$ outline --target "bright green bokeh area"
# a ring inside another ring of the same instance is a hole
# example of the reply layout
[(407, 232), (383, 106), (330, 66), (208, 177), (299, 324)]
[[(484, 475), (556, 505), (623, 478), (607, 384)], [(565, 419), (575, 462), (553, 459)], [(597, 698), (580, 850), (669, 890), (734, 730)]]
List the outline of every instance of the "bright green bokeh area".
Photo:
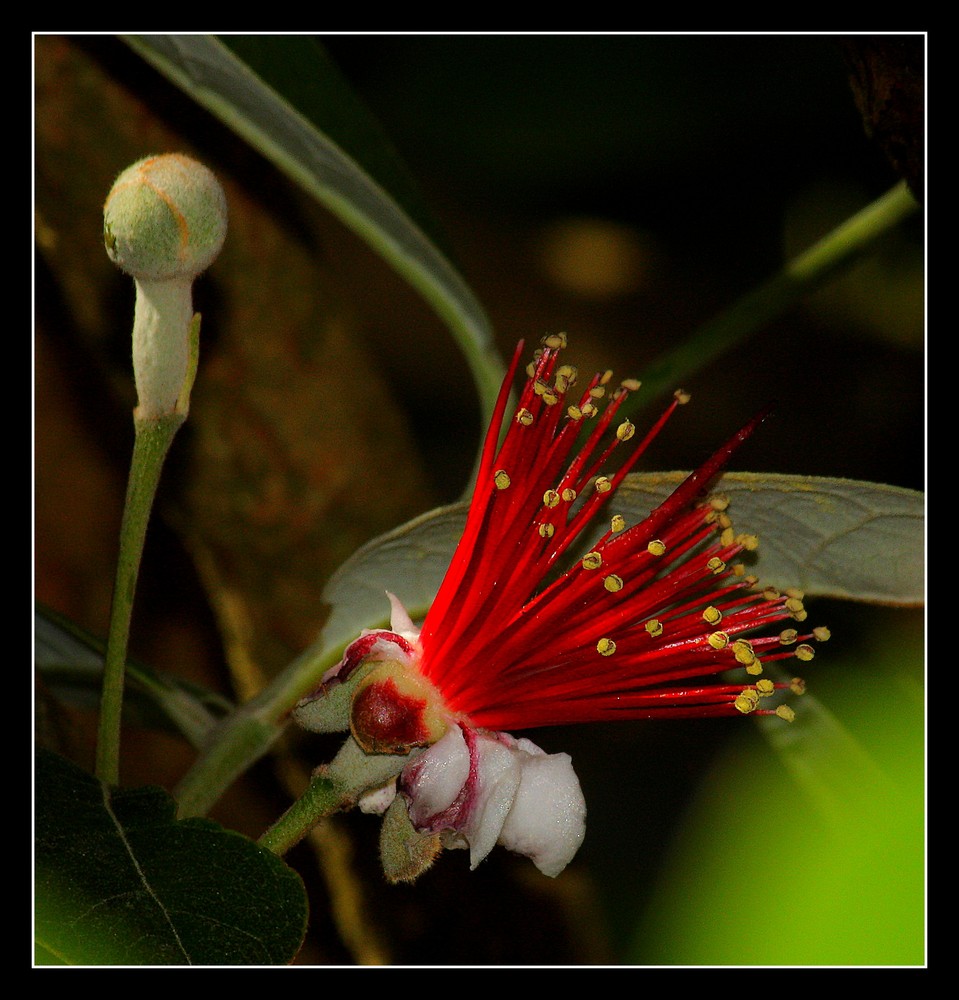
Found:
[(677, 841), (650, 906), (638, 928), (628, 960), (644, 964), (725, 965), (920, 965), (925, 962), (924, 827), (924, 712), (922, 688), (922, 648), (917, 613), (886, 612), (894, 624), (867, 664), (857, 657), (828, 657), (828, 669), (815, 674), (816, 703), (809, 700), (777, 751), (762, 751), (762, 737), (756, 728), (720, 758), (706, 780)]

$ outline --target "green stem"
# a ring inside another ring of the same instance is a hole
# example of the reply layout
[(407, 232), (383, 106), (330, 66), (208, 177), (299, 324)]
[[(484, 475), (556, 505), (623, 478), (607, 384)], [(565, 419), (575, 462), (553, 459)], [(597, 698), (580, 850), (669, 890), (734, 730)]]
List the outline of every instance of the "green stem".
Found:
[(260, 837), (258, 844), (281, 856), (302, 840), (323, 818), (340, 810), (345, 804), (341, 792), (330, 778), (322, 774), (314, 776), (303, 795)]
[(633, 397), (635, 409), (677, 388), (679, 382), (705, 366), (795, 304), (857, 258), (879, 238), (915, 212), (919, 206), (903, 181), (829, 233), (821, 240), (788, 263), (779, 273), (702, 326), (685, 342), (653, 363), (643, 374), (643, 394)]
[(126, 657), (133, 602), (148, 522), (164, 461), (173, 438), (186, 416), (176, 412), (156, 419), (144, 421), (135, 418), (135, 440), (120, 532), (118, 560), (105, 658), (96, 755), (96, 775), (102, 782), (115, 785), (119, 783), (119, 744)]
[(351, 807), (365, 791), (383, 786), (398, 775), (409, 762), (422, 752), (418, 749), (406, 755), (382, 754), (366, 754), (353, 738), (349, 736), (332, 762), (316, 772), (306, 790), (280, 818), (263, 834), (258, 843), (281, 856), (298, 843), (324, 818), (339, 810)]
[(315, 687), (326, 670), (339, 660), (340, 650), (323, 649), (322, 644), (314, 644), (293, 661), (254, 698), (240, 706), (220, 723), (204, 751), (183, 778), (175, 792), (179, 815), (183, 817), (204, 815), (215, 803), (229, 785), (269, 751), (282, 734), (288, 713), (298, 700)]

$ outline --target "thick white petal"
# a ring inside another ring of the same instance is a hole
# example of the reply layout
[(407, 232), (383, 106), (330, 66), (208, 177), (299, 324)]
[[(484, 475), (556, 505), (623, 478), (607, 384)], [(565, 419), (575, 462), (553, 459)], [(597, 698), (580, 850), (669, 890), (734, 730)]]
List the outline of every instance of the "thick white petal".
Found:
[(499, 843), (511, 850), (529, 857), (544, 874), (554, 877), (560, 873), (575, 855), (585, 836), (585, 801), (569, 755), (564, 753), (548, 755), (526, 739), (517, 741), (518, 747), (514, 752), (521, 763), (521, 780), (500, 834)]
[(403, 788), (410, 798), (409, 811), (411, 822), (419, 829), (427, 828), (431, 819), (451, 806), (461, 791), (469, 776), (470, 766), (469, 754), (460, 726), (453, 725), (439, 741), (428, 749), (403, 772)]
[(469, 843), (471, 870), (476, 868), (499, 841), (504, 822), (512, 806), (521, 778), (520, 761), (512, 748), (485, 734), (478, 734), (476, 742), (477, 764), (477, 778), (468, 812), (459, 830)]

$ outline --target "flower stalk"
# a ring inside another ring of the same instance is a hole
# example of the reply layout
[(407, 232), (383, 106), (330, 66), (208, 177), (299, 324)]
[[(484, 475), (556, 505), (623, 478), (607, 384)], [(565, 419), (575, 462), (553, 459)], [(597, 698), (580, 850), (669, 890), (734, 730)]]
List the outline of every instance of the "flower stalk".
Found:
[(134, 279), (136, 291), (132, 340), (132, 356), (138, 403), (134, 411), (135, 440), (120, 531), (119, 552), (106, 650), (96, 755), (96, 775), (103, 782), (114, 785), (119, 783), (119, 748), (125, 668), (133, 604), (149, 519), (165, 459), (176, 433), (186, 419), (198, 361), (200, 317), (192, 312), (192, 283), (219, 254), (226, 235), (226, 205), (224, 191), (207, 167), (177, 153), (141, 159), (119, 175), (104, 204), (104, 240), (108, 256)]
[(135, 439), (120, 531), (118, 560), (105, 655), (103, 684), (100, 708), (96, 757), (96, 775), (104, 782), (114, 785), (119, 783), (119, 744), (126, 659), (133, 603), (149, 518), (166, 455), (177, 431), (185, 419), (183, 414), (175, 412), (166, 416), (146, 421), (135, 419)]

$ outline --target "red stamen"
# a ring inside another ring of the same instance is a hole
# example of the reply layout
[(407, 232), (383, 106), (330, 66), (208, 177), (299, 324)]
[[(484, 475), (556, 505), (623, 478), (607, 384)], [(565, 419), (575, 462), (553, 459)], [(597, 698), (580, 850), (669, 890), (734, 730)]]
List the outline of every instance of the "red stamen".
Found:
[(748, 648), (733, 637), (794, 616), (788, 598), (754, 592), (726, 566), (744, 549), (715, 523), (716, 510), (692, 506), (767, 415), (767, 408), (751, 419), (638, 525), (604, 534), (590, 554), (548, 585), (543, 581), (560, 556), (568, 552), (676, 410), (675, 399), (611, 477), (595, 479), (616, 448), (633, 437), (632, 424), (624, 424), (610, 443), (602, 442), (627, 394), (625, 388), (609, 400), (583, 444), (577, 447), (582, 416), (603, 393), (608, 376), (595, 376), (580, 397), (579, 407), (566, 410), (567, 369), (557, 367), (560, 350), (553, 341), (541, 350), (521, 391), (518, 406), (498, 447), (512, 379), (519, 365), (519, 348), (514, 356), (485, 441), (476, 486), (463, 535), (420, 635), (420, 669), (442, 694), (449, 710), (468, 716), (474, 725), (503, 730), (605, 718), (763, 713), (755, 688), (701, 681), (731, 669), (761, 672), (755, 649), (771, 660), (794, 655), (776, 636), (759, 638)]

